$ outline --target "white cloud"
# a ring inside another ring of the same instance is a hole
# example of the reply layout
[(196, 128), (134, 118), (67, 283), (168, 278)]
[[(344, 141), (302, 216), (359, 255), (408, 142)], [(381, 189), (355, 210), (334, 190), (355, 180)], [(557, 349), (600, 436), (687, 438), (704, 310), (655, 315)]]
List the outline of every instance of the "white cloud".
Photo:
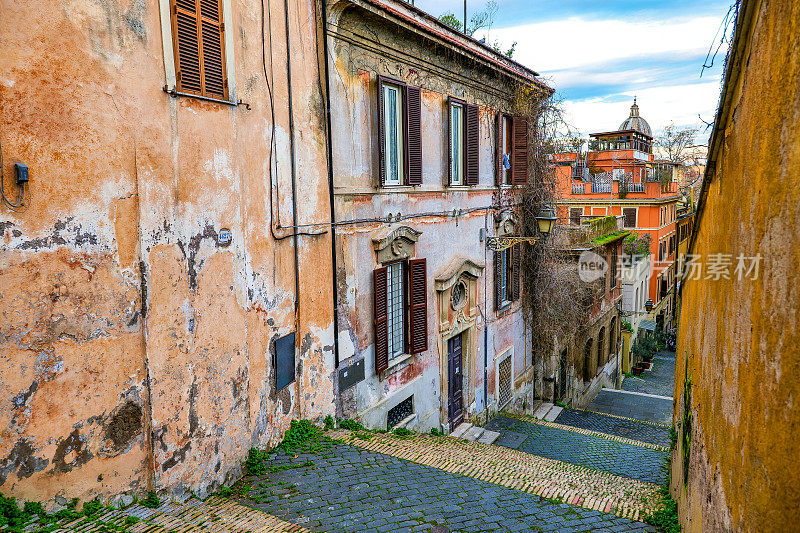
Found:
[[(655, 133), (671, 122), (677, 125), (698, 125), (702, 124), (698, 117), (699, 113), (706, 122), (713, 119), (720, 88), (718, 77), (707, 82), (663, 87), (651, 87), (635, 91), (640, 109), (640, 115), (646, 119)], [(615, 130), (629, 114), (634, 91), (621, 93), (630, 97), (625, 101), (608, 102), (601, 97), (565, 102), (567, 119), (584, 134)]]
[(543, 72), (573, 68), (627, 58), (669, 53), (684, 55), (688, 53), (700, 54), (707, 50), (720, 22), (716, 17), (707, 17), (654, 20), (646, 19), (634, 21), (610, 19), (602, 20), (589, 20), (575, 17), (565, 19), (493, 29), (488, 32), (479, 32), (478, 37), (486, 36), (489, 41), (499, 40), (506, 46), (514, 41), (518, 43), (514, 59), (534, 70)]

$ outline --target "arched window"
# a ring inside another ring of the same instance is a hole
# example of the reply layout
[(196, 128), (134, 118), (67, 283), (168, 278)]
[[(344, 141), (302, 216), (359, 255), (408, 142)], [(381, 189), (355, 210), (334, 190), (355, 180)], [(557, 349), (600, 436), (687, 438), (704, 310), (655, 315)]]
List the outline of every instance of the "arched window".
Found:
[(598, 338), (597, 349), (597, 368), (599, 369), (605, 362), (604, 350), (605, 338), (605, 334), (606, 332), (605, 327), (601, 327)]
[(593, 339), (589, 338), (585, 344), (584, 357), (584, 381), (589, 381), (593, 376), (591, 369), (592, 355), (592, 351)]

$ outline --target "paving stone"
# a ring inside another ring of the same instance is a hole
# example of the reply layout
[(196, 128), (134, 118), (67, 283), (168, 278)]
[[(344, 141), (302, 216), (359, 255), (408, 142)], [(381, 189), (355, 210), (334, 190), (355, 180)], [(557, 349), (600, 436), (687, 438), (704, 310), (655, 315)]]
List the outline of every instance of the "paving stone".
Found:
[[(529, 531), (553, 525), (557, 528), (569, 522), (590, 530), (594, 522), (599, 527), (616, 527), (618, 517), (599, 513), (592, 523), (579, 518), (585, 510), (564, 504), (560, 506), (543, 500), (535, 495), (424, 465), (342, 444), (334, 444), (327, 454), (327, 459), (321, 455), (301, 454), (297, 457), (287, 458), (279, 455), (266, 465), (314, 463), (313, 468), (283, 470), (247, 480), (253, 487), (260, 483), (290, 482), (295, 486), (291, 500), (264, 491), (262, 504), (243, 499), (239, 502), (259, 508), (277, 508), (287, 512), (286, 521), (302, 525), (312, 531), (393, 531), (430, 531), (435, 524), (445, 525), (452, 531)], [(363, 478), (365, 464), (380, 465), (368, 482)], [(566, 509), (573, 509), (569, 516), (562, 516)], [(365, 498), (366, 494), (383, 496)], [(309, 510), (309, 499), (315, 507)]]

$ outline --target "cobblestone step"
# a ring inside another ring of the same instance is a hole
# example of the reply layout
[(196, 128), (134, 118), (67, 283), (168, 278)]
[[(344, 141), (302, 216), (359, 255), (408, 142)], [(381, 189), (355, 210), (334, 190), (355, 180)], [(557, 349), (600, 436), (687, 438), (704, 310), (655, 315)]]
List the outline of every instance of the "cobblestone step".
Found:
[(500, 437), (500, 433), (498, 432), (488, 430), (484, 430), (482, 436), (477, 441), (486, 444), (492, 444)]
[(467, 442), (463, 440), (419, 435), (399, 439), (390, 435), (375, 434), (368, 440), (358, 439), (350, 432), (339, 430), (328, 434), (353, 446), (484, 481), (558, 501), (639, 521), (644, 512), (654, 510), (658, 497), (658, 485), (640, 481), (499, 446), (476, 442)]
[(484, 429), (479, 426), (474, 426), (468, 430), (462, 437), (466, 440), (472, 442), (480, 439), (484, 433)]
[(555, 405), (551, 403), (542, 403), (534, 412), (533, 416), (539, 419), (543, 419), (547, 414)]
[[(213, 497), (205, 501), (192, 498), (182, 503), (176, 502), (166, 502), (155, 509), (136, 504), (124, 509), (111, 509), (103, 510), (91, 517), (86, 517), (58, 524), (58, 528), (52, 531), (59, 533), (96, 533), (112, 531), (126, 531), (132, 533), (149, 533), (155, 531), (169, 531), (175, 533), (184, 533), (204, 531), (211, 531), (223, 533), (303, 533), (311, 531), (298, 525), (281, 520), (267, 513), (220, 498)], [(24, 531), (38, 531), (41, 527), (31, 523)]]
[(563, 409), (563, 407), (557, 406), (553, 406), (549, 411), (544, 417), (543, 420), (550, 422), (554, 422)]
[(451, 432), (449, 436), (455, 438), (461, 438), (468, 431), (473, 427), (473, 424), (465, 422), (458, 426)]

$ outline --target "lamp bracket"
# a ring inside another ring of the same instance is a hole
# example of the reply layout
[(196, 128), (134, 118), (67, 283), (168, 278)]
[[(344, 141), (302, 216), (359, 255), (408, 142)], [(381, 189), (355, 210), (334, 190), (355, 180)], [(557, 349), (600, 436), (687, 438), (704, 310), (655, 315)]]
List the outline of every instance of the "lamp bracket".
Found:
[(527, 242), (530, 244), (534, 244), (542, 238), (540, 237), (518, 237), (488, 237), (486, 241), (487, 247), (488, 248), (494, 251), (501, 251), (511, 247), (516, 244), (522, 242)]

